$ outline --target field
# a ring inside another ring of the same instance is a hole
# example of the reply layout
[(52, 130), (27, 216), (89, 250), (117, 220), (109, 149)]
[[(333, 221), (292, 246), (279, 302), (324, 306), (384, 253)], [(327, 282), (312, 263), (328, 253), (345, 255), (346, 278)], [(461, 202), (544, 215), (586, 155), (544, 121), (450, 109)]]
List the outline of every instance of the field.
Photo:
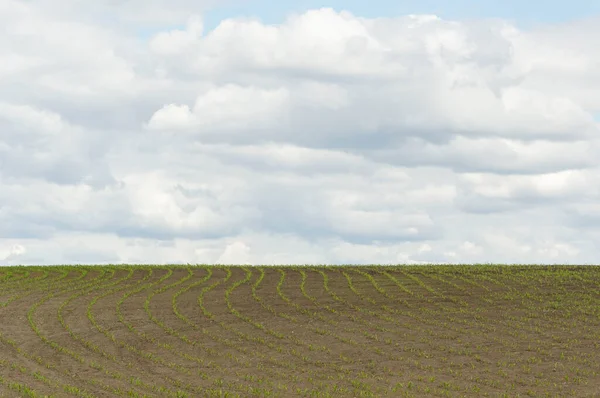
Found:
[(529, 396), (600, 397), (600, 266), (513, 266), (477, 265), (451, 266), (111, 266), (0, 267), (0, 396), (157, 397), (297, 397), (460, 397), (524, 397)]

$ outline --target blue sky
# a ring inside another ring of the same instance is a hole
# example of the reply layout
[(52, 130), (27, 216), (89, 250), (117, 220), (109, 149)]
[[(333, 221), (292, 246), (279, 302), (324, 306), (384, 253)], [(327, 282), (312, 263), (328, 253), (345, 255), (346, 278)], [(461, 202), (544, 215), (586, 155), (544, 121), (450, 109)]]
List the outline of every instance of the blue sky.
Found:
[(408, 14), (435, 14), (443, 18), (453, 19), (484, 18), (501, 18), (515, 21), (520, 26), (524, 27), (539, 23), (549, 23), (560, 22), (578, 18), (600, 15), (600, 0), (575, 0), (571, 1), (557, 0), (542, 1), (531, 0), (527, 1), (519, 0), (414, 0), (409, 1), (395, 0), (334, 0), (326, 2), (315, 0), (280, 1), (266, 0), (237, 0), (208, 12), (205, 20), (207, 29), (213, 29), (223, 19), (241, 15), (258, 17), (265, 23), (281, 23), (289, 13), (324, 7), (331, 7), (338, 11), (347, 10), (358, 16), (365, 17), (373, 17), (392, 16)]

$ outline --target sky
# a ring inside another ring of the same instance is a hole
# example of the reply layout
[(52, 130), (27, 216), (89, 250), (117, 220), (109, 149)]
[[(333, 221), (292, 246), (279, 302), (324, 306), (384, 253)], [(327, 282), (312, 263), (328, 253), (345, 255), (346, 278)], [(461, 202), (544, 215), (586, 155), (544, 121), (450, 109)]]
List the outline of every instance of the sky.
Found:
[(492, 0), (386, 0), (374, 0), (370, 1), (358, 0), (336, 0), (325, 2), (317, 0), (275, 1), (265, 0), (236, 0), (230, 1), (219, 7), (212, 8), (206, 12), (206, 24), (211, 30), (219, 24), (221, 20), (240, 15), (255, 17), (268, 24), (279, 24), (291, 13), (301, 13), (307, 10), (327, 7), (339, 11), (346, 10), (357, 16), (368, 18), (394, 17), (412, 14), (434, 14), (445, 19), (461, 20), (479, 18), (502, 18), (522, 26), (528, 26), (544, 23), (558, 23), (570, 20), (584, 18), (600, 14), (600, 3), (596, 0), (574, 0), (567, 2), (560, 0), (538, 1), (506, 0), (502, 1)]
[(0, 265), (35, 264), (362, 264), (497, 263), (520, 264), (597, 264), (600, 257), (600, 77), (600, 4), (596, 1), (347, 1), (343, 2), (239, 0), (99, 0), (91, 3), (72, 0), (0, 0)]

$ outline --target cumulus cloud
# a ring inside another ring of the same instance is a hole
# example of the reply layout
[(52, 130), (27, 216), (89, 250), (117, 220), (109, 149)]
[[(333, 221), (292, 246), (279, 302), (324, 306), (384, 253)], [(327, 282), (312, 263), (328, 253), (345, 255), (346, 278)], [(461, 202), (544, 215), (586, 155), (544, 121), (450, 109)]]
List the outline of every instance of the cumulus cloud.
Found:
[(246, 133), (250, 130), (263, 129), (276, 126), (278, 117), (285, 106), (288, 95), (286, 89), (267, 90), (251, 87), (244, 87), (237, 85), (226, 85), (212, 89), (197, 98), (192, 109), (187, 105), (168, 104), (153, 114), (146, 127), (151, 130), (191, 130), (195, 133), (207, 132), (209, 134), (236, 134)]
[(25, 247), (19, 244), (15, 244), (11, 247), (5, 246), (0, 249), (0, 261), (10, 264), (18, 261), (18, 257), (25, 253), (26, 251)]
[(255, 19), (231, 17), (207, 31), (201, 14), (218, 2), (100, 1), (95, 9), (80, 2), (25, 2), (9, 0), (0, 3), (0, 21), (6, 33), (0, 37), (0, 264), (35, 263), (238, 263), (246, 264), (490, 262), (527, 263), (588, 263), (598, 259), (600, 177), (600, 96), (599, 20), (590, 20), (539, 26), (525, 31), (504, 20), (451, 21), (432, 15), (403, 15), (371, 19), (326, 8), (292, 14), (279, 25), (269, 25)]

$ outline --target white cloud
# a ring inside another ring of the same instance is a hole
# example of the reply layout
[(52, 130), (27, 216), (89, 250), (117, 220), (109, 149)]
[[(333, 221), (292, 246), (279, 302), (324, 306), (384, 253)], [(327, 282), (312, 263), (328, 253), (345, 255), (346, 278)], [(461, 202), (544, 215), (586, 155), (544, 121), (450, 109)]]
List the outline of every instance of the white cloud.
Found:
[(469, 241), (464, 241), (460, 246), (460, 251), (464, 253), (462, 254), (469, 255), (481, 255), (483, 252), (483, 248), (480, 246), (473, 243)]
[(26, 253), (26, 249), (23, 245), (19, 244), (15, 244), (10, 247), (0, 247), (0, 260), (6, 263), (11, 264), (16, 262), (20, 256)]
[(152, 51), (162, 56), (175, 55), (179, 55), (190, 48), (194, 43), (202, 37), (204, 27), (201, 17), (195, 15), (188, 18), (186, 30), (176, 29), (165, 32), (160, 32), (153, 37), (149, 44)]
[(192, 114), (188, 105), (183, 105), (169, 104), (164, 106), (153, 115), (148, 124), (149, 129), (167, 129), (192, 127), (198, 123), (194, 114)]
[(248, 262), (250, 249), (245, 243), (240, 241), (237, 241), (227, 245), (222, 253), (217, 260), (217, 264), (252, 264)]
[(213, 2), (118, 1), (98, 3), (96, 11), (81, 2), (22, 2), (0, 1), (0, 23), (6, 29), (0, 43), (0, 264), (85, 262), (226, 263), (279, 264), (285, 263), (590, 262), (599, 257), (595, 243), (600, 238), (599, 143), (600, 82), (599, 23), (585, 22), (542, 26), (524, 31), (502, 20), (448, 21), (429, 15), (369, 19), (325, 8), (291, 16), (279, 26), (245, 18), (224, 20), (214, 31), (206, 31), (201, 15)]
[(196, 132), (213, 131), (221, 132), (222, 130), (236, 134), (247, 129), (266, 128), (277, 124), (279, 114), (284, 110), (288, 94), (285, 89), (264, 90), (252, 87), (244, 87), (229, 84), (224, 86), (211, 89), (197, 98), (192, 109), (187, 105), (180, 105), (170, 104), (165, 106), (152, 115), (147, 128), (155, 130), (192, 129)]
[(596, 171), (578, 170), (565, 170), (560, 172), (529, 175), (500, 175), (477, 173), (463, 174), (462, 178), (465, 183), (463, 187), (462, 194), (476, 197), (487, 200), (500, 199), (518, 201), (534, 201), (557, 200), (561, 203), (566, 204), (570, 202), (597, 197), (600, 193), (598, 189), (598, 179)]

